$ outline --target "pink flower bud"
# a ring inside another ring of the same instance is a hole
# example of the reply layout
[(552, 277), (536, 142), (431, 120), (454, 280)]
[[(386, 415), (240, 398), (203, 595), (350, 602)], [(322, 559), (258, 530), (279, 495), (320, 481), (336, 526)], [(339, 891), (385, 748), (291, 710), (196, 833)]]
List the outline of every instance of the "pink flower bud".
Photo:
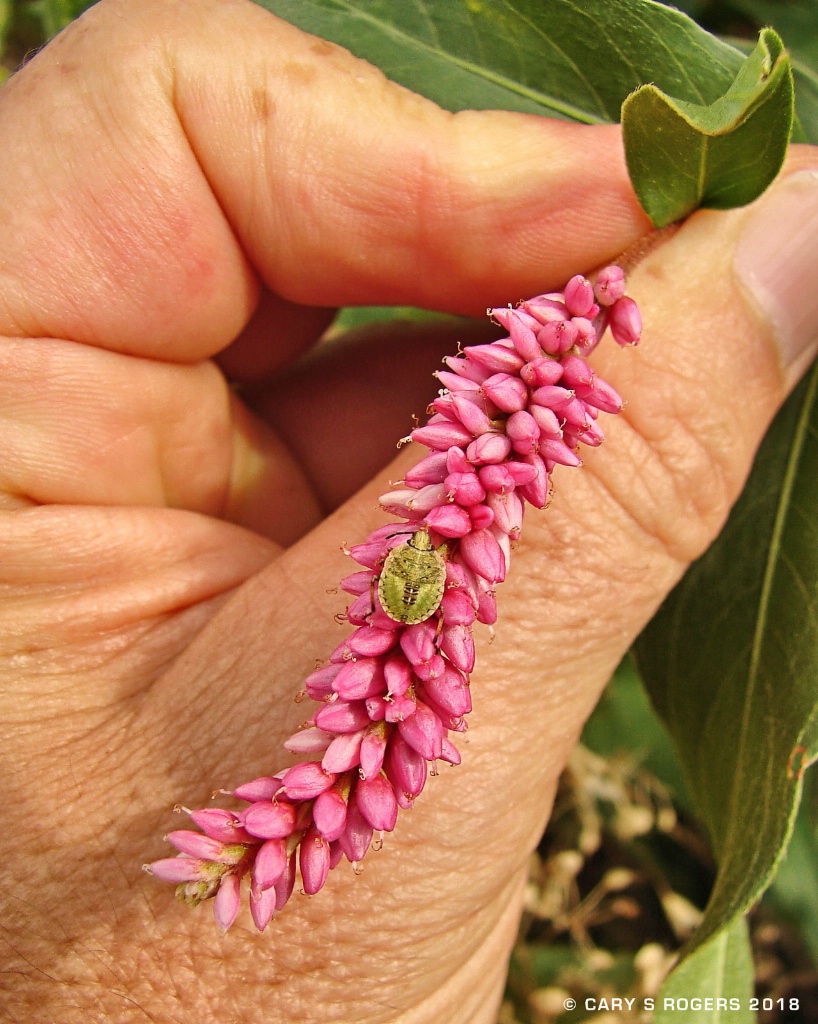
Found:
[(428, 761), (433, 760), (441, 755), (444, 728), (440, 720), (428, 706), (422, 702), (418, 700), (416, 713), (398, 725), (399, 733), (406, 743)]
[(625, 291), (624, 272), (620, 266), (612, 265), (602, 269), (597, 276), (594, 286), (594, 293), (597, 301), (601, 305), (607, 307), (612, 305), (623, 296)]
[(522, 309), (540, 325), (567, 320), (570, 315), (561, 297), (555, 293), (551, 295), (547, 294), (535, 297), (522, 303)]
[(595, 372), (582, 357), (574, 355), (566, 355), (561, 361), (563, 372), (563, 384), (568, 388), (576, 390), (578, 386), (592, 387), (595, 379)]
[(221, 874), (225, 868), (215, 868), (209, 862), (181, 855), (173, 858), (164, 858), (153, 862), (146, 867), (150, 873), (161, 880), (176, 884), (209, 879), (214, 873)]
[(523, 359), (527, 361), (538, 358), (543, 354), (535, 332), (531, 325), (520, 315), (519, 311), (514, 311), (509, 318), (508, 329), (516, 350)]
[[(333, 740), (325, 753), (321, 763), (325, 770), (332, 773), (339, 774), (358, 766), (362, 741), (365, 734), (365, 728), (360, 728), (358, 731), (339, 735)], [(369, 721), (367, 715), (366, 722), (367, 726)]]
[(523, 503), (513, 490), (504, 494), (493, 493), (488, 496), (487, 503), (494, 513), (494, 522), (501, 531), (514, 539), (518, 537), (522, 526), (523, 514)]
[(496, 595), (490, 584), (481, 577), (477, 575), (478, 592), (479, 593), (477, 619), (482, 623), (488, 625), (493, 625), (497, 620), (497, 616)]
[(254, 923), (259, 931), (264, 931), (276, 912), (277, 905), (276, 891), (275, 887), (265, 890), (260, 889), (251, 884), (250, 897), (250, 910)]
[(564, 290), (565, 304), (571, 316), (586, 316), (594, 303), (594, 291), (589, 281), (581, 275), (577, 275), (569, 280)]
[(259, 801), (252, 804), (241, 813), (244, 826), (249, 834), (262, 839), (285, 838), (292, 833), (295, 827), (296, 812), (293, 804), (283, 802)]
[[(282, 781), (286, 794), (290, 799), (300, 801), (312, 799), (331, 786), (335, 782), (336, 774), (326, 772), (318, 761), (300, 762), (285, 772)], [(252, 831), (248, 826), (245, 819), (245, 827)]]
[(579, 387), (576, 393), (586, 404), (603, 412), (616, 414), (622, 410), (622, 400), (618, 393), (605, 381), (596, 377), (592, 387)]
[(493, 535), (487, 530), (480, 530), (467, 535), (460, 541), (460, 554), (465, 564), (486, 581), (492, 583), (502, 582), (505, 578), (506, 570), (505, 560), (501, 549)]
[(412, 798), (418, 796), (424, 787), (428, 772), (427, 763), (423, 756), (405, 741), (401, 735), (397, 733), (390, 742), (385, 762), (384, 770), (395, 791), (399, 794), (404, 794)]
[(436, 679), (425, 681), (423, 685), (424, 697), (433, 701), (452, 716), (458, 718), (470, 712), (472, 707), (470, 690), (465, 677), (452, 666), (448, 666), (443, 674)]
[(407, 694), (403, 694), (395, 696), (386, 702), (386, 708), (385, 721), (392, 723), (402, 722), (416, 712), (416, 703), (414, 697)]
[(484, 504), (469, 507), (469, 513), (471, 524), (471, 531), (475, 531), (487, 529), (493, 522), (494, 515), (491, 509)]
[(285, 749), (297, 754), (306, 754), (323, 753), (327, 748), (332, 740), (332, 735), (314, 727), (309, 727), (300, 730), (291, 736), (284, 744)]
[(539, 438), (548, 437), (554, 439), (562, 439), (562, 428), (559, 419), (553, 409), (538, 405), (532, 404), (529, 410), (539, 429)]
[(446, 625), (463, 625), (470, 626), (474, 621), (476, 614), (476, 607), (471, 595), (461, 589), (448, 589), (444, 594), (441, 605), (441, 612), (443, 620)]
[(272, 888), (285, 871), (287, 864), (286, 844), (283, 838), (278, 839), (269, 839), (259, 849), (252, 870), (252, 880), (257, 889), (262, 890)]
[(561, 412), (575, 396), (574, 391), (558, 385), (549, 386), (547, 385), (535, 390), (532, 395), (532, 403)]
[(483, 385), (483, 392), (498, 409), (508, 413), (512, 413), (525, 408), (528, 400), (528, 389), (523, 381), (518, 377), (512, 377), (505, 373), (498, 373), (487, 379)]
[(416, 497), (419, 491), (409, 487), (394, 489), (379, 496), (378, 501), (382, 509), (390, 514), (404, 518), (421, 518), (424, 513), (413, 509), (411, 503)]
[(444, 760), (453, 765), (459, 765), (461, 762), (461, 756), (459, 752), (452, 742), (447, 737), (443, 743), (443, 751), (441, 757)]
[(519, 488), (521, 496), (536, 508), (545, 508), (548, 501), (548, 476), (543, 459), (539, 455), (527, 456), (525, 462), (534, 468), (536, 475), (535, 479)]
[(340, 846), (348, 860), (353, 863), (360, 862), (369, 848), (372, 838), (373, 828), (364, 818), (358, 806), (356, 796), (352, 795), (348, 804), (346, 826), (343, 834), (339, 839)]
[(352, 574), (344, 578), (339, 585), (339, 588), (349, 594), (357, 597), (369, 592), (372, 576), (371, 571), (363, 570)]
[(301, 842), (299, 849), (299, 864), (305, 893), (309, 895), (314, 895), (324, 886), (329, 872), (329, 844), (313, 825), (308, 830)]
[(512, 374), (517, 374), (523, 364), (523, 360), (513, 348), (497, 343), (466, 347), (464, 351), (468, 359), (491, 374), (503, 373)]
[(267, 776), (258, 778), (242, 785), (233, 790), (233, 795), (238, 798), (250, 802), (270, 800), (282, 789), (281, 776)]
[(521, 371), (521, 376), (524, 382), (531, 388), (555, 384), (561, 379), (563, 372), (561, 362), (546, 355), (524, 365)]
[(587, 429), (590, 418), (585, 403), (578, 398), (574, 397), (561, 408), (560, 412), (565, 421), (566, 426), (572, 429)]
[(475, 651), (473, 635), (470, 626), (456, 624), (444, 626), (441, 632), (440, 643), (440, 649), (454, 667), (467, 674), (472, 672), (475, 662)]
[(295, 855), (290, 855), (287, 866), (283, 875), (275, 885), (276, 901), (276, 910), (280, 910), (285, 906), (293, 892), (295, 880), (296, 866)]
[(640, 341), (642, 326), (641, 314), (635, 300), (625, 296), (616, 301), (610, 308), (609, 312), (608, 325), (615, 340), (620, 346), (635, 345)]
[(361, 772), (364, 779), (372, 779), (376, 777), (382, 768), (387, 743), (383, 726), (372, 726), (366, 734), (362, 743), (360, 763)]
[(222, 808), (206, 808), (189, 812), (191, 821), (209, 837), (225, 843), (232, 844), (245, 842), (250, 838), (248, 833), (241, 825), (234, 814)]
[(480, 386), (478, 383), (461, 376), (459, 374), (446, 371), (438, 371), (434, 374), (443, 386), (443, 387), (452, 392), (465, 391), (479, 392)]
[(583, 355), (587, 355), (595, 348), (599, 341), (601, 336), (601, 329), (591, 321), (580, 317), (575, 317), (572, 322), (578, 331), (575, 345)]
[(513, 490), (515, 486), (515, 481), (509, 466), (513, 464), (509, 462), (502, 465), (489, 465), (481, 467), (478, 474), (481, 483), (487, 492), (493, 492), (502, 493), (509, 490)]
[(473, 469), (471, 471), (450, 473), (445, 479), (446, 492), (450, 500), (462, 506), (468, 506), (480, 503), (485, 497), (485, 491)]
[(429, 679), (435, 678), (443, 673), (445, 669), (445, 662), (439, 654), (435, 653), (429, 660), (420, 664), (414, 666), (415, 675), (420, 679), (425, 681)]
[(479, 384), (491, 373), (472, 362), (462, 357), (444, 357), (443, 362), (451, 371), (457, 375)]
[(577, 467), (583, 464), (580, 459), (564, 442), (557, 440), (546, 439), (541, 442), (540, 451), (542, 457), (555, 463), (572, 467)]
[(436, 654), (435, 639), (436, 625), (427, 620), (423, 622), (407, 626), (402, 632), (400, 639), (400, 646), (408, 661), (414, 666), (427, 662)]
[(377, 695), (366, 699), (364, 703), (369, 720), (375, 722), (384, 720), (386, 715), (386, 711), (389, 706), (384, 697)]
[(447, 452), (434, 452), (423, 459), (407, 472), (404, 479), (405, 484), (409, 487), (417, 489), (428, 484), (441, 483), (447, 475)]
[(347, 804), (337, 789), (333, 788), (319, 795), (313, 806), (313, 819), (316, 827), (328, 842), (333, 842), (342, 835), (346, 826)]
[(452, 538), (461, 537), (472, 529), (471, 520), (467, 512), (458, 505), (451, 504), (440, 506), (430, 511), (426, 517), (425, 521), (428, 526), (443, 537)]
[[(371, 626), (361, 626), (353, 632), (347, 640), (347, 645), (349, 649), (356, 657), (371, 658), (385, 653), (393, 647), (397, 639), (396, 630), (378, 628)], [(335, 681), (334, 689), (340, 693), (338, 680), (340, 675)]]
[(601, 428), (595, 420), (589, 418), (586, 428), (576, 431), (576, 439), (585, 444), (592, 447), (598, 447), (604, 439), (604, 434)]
[[(508, 474), (511, 478), (514, 486), (522, 486), (529, 483), (536, 478), (536, 471), (530, 462), (514, 460), (510, 460), (505, 467)], [(510, 488), (493, 488), (500, 493)], [(534, 415), (533, 408), (532, 415)], [(492, 467), (485, 467), (488, 469)]]
[(390, 782), (382, 773), (372, 779), (364, 779), (359, 781), (356, 790), (357, 803), (363, 818), (371, 825), (374, 830), (383, 831), (393, 831), (397, 820), (398, 808), (394, 791)]
[(179, 851), (184, 854), (204, 860), (230, 864), (236, 863), (237, 858), (233, 856), (223, 857), (224, 851), (231, 849), (220, 841), (211, 838), (196, 831), (184, 829), (185, 830), (175, 830), (166, 834), (165, 839)]
[(484, 408), (484, 399), (477, 398), (470, 393), (459, 393), (452, 396), (452, 402), (457, 418), (469, 432), (473, 436), (481, 435), (491, 429), (491, 422)]
[(228, 874), (222, 878), (219, 888), (214, 900), (214, 915), (217, 925), (222, 932), (226, 932), (235, 921), (241, 906), (240, 897), (240, 878), (234, 874)]
[(493, 463), (500, 463), (506, 459), (511, 449), (511, 443), (508, 437), (504, 434), (488, 432), (473, 440), (466, 449), (466, 456), (471, 465), (479, 465)]
[(445, 451), (454, 445), (464, 446), (472, 440), (472, 434), (460, 424), (451, 422), (438, 422), (414, 429), (411, 433), (412, 440), (432, 449)]
[(384, 666), (384, 676), (388, 694), (394, 697), (406, 694), (412, 682), (412, 675), (411, 666), (403, 654), (396, 652), (387, 659)]
[(538, 425), (532, 415), (524, 409), (511, 415), (506, 424), (507, 435), (511, 440), (513, 449), (520, 454), (525, 455), (534, 454), (537, 450), (540, 433)]
[[(379, 659), (371, 657), (362, 657), (357, 660), (348, 662), (342, 667), (334, 683), (334, 688), (340, 698), (348, 702), (363, 699), (385, 691), (385, 679), (383, 673), (383, 662)], [(391, 635), (397, 640), (396, 632)]]
[(323, 706), (316, 714), (314, 720), (316, 725), (328, 732), (335, 733), (354, 733), (368, 723), (368, 717), (366, 709), (361, 701), (348, 702), (341, 700), (336, 700)]

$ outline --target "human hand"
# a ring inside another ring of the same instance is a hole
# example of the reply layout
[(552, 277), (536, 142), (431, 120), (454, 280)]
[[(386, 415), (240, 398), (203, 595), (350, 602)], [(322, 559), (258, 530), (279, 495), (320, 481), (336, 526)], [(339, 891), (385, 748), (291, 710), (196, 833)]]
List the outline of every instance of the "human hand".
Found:
[[(685, 567), (713, 538), (738, 492), (763, 429), (808, 358), (803, 349), (784, 373), (772, 337), (804, 345), (815, 336), (816, 310), (773, 304), (774, 324), (741, 291), (759, 292), (766, 267), (784, 299), (795, 302), (814, 259), (815, 179), (780, 184), (752, 210), (698, 215), (640, 266), (628, 282), (646, 321), (639, 351), (598, 350), (593, 361), (629, 403), (580, 473), (557, 475), (557, 495), (547, 513), (531, 513), (501, 600), (496, 639), (479, 636), (472, 725), (462, 766), (441, 772), (360, 877), (339, 869), (317, 899), (296, 898), (263, 936), (241, 919), (224, 938), (203, 913), (188, 913), (138, 867), (161, 852), (174, 801), (201, 804), (211, 789), (283, 767), (279, 745), (304, 715), (290, 700), (309, 671), (343, 636), (333, 584), (351, 568), (338, 549), (383, 522), (375, 500), (417, 455), (392, 448), (435, 391), (430, 373), (471, 327), (375, 331), (291, 365), (321, 334), (337, 305), (404, 303), (470, 314), (545, 289), (614, 257), (648, 229), (627, 184), (617, 129), (579, 127), (503, 113), (445, 114), (336, 48), (278, 21), (248, 2), (101, 2), (0, 92), (0, 218), (0, 412), (3, 432), (1, 548), (4, 771), (15, 807), (4, 889), (8, 1020), (74, 1021), (492, 1021), (517, 923), (528, 855), (541, 833), (561, 767), (613, 666)], [(805, 150), (790, 165), (817, 166)], [(237, 399), (216, 362), (248, 399)]]

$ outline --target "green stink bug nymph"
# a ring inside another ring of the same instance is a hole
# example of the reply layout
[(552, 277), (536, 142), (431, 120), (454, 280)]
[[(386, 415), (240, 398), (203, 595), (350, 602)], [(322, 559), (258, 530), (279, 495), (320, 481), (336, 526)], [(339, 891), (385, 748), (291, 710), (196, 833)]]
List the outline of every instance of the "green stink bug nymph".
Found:
[(428, 529), (420, 528), (403, 544), (393, 549), (385, 559), (378, 583), (378, 594), (383, 611), (393, 620), (411, 625), (425, 621), (437, 611), (443, 598), (446, 575), (445, 544), (434, 548)]

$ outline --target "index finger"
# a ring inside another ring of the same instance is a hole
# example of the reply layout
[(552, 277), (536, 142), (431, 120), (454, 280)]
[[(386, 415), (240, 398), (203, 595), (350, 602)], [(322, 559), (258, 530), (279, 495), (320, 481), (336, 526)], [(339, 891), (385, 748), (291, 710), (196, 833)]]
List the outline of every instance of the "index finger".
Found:
[[(570, 271), (598, 263), (624, 248), (648, 227), (627, 182), (617, 127), (585, 127), (503, 112), (449, 113), (385, 79), (378, 70), (335, 46), (301, 32), (246, 0), (185, 5), (162, 0), (103, 0), (8, 83), (0, 97), (0, 176), (6, 185), (0, 203), (0, 333), (60, 337), (138, 355), (181, 361), (196, 361), (225, 348), (247, 321), (258, 297), (258, 279), (283, 298), (309, 305), (408, 304), (459, 312), (481, 312), (490, 303), (559, 283)], [(64, 87), (56, 92), (48, 72), (57, 63)], [(242, 60), (224, 59), (224, 39)]]

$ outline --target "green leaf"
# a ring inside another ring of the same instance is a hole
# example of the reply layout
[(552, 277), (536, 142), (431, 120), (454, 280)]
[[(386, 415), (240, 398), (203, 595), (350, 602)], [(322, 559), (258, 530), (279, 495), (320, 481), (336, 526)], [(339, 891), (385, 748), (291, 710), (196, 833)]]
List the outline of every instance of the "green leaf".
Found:
[(731, 926), (712, 938), (697, 950), (672, 972), (657, 996), (654, 1024), (677, 1024), (681, 1019), (703, 1024), (753, 1024), (757, 1015), (749, 1008), (753, 990), (753, 963), (746, 922), (740, 917)]
[(719, 539), (686, 574), (637, 643), (637, 661), (653, 701), (673, 737), (691, 795), (710, 836), (718, 864), (716, 884), (694, 943), (700, 944), (747, 909), (769, 884), (788, 842), (800, 798), (803, 768), (818, 755), (818, 522), (818, 474), (818, 365), (786, 403), (761, 447), (752, 474)]
[(794, 101), (791, 65), (781, 40), (772, 29), (761, 31), (758, 44), (740, 69), (729, 89), (717, 100), (707, 106), (670, 97), (654, 85), (643, 86), (625, 100), (622, 109), (622, 122), (629, 173), (640, 202), (658, 228), (679, 220), (700, 206), (723, 209), (744, 205), (759, 196), (774, 179), (783, 162), (791, 133)]
[(591, 123), (618, 122), (622, 102), (640, 84), (654, 82), (678, 99), (701, 104), (711, 104), (729, 88), (742, 63), (741, 55), (732, 47), (716, 39), (679, 12), (649, 0), (614, 3), (607, 0), (425, 0), (410, 3), (391, 0), (255, 0), (291, 23), (338, 43), (380, 67), (388, 77), (432, 99), (448, 110), (502, 108)]

